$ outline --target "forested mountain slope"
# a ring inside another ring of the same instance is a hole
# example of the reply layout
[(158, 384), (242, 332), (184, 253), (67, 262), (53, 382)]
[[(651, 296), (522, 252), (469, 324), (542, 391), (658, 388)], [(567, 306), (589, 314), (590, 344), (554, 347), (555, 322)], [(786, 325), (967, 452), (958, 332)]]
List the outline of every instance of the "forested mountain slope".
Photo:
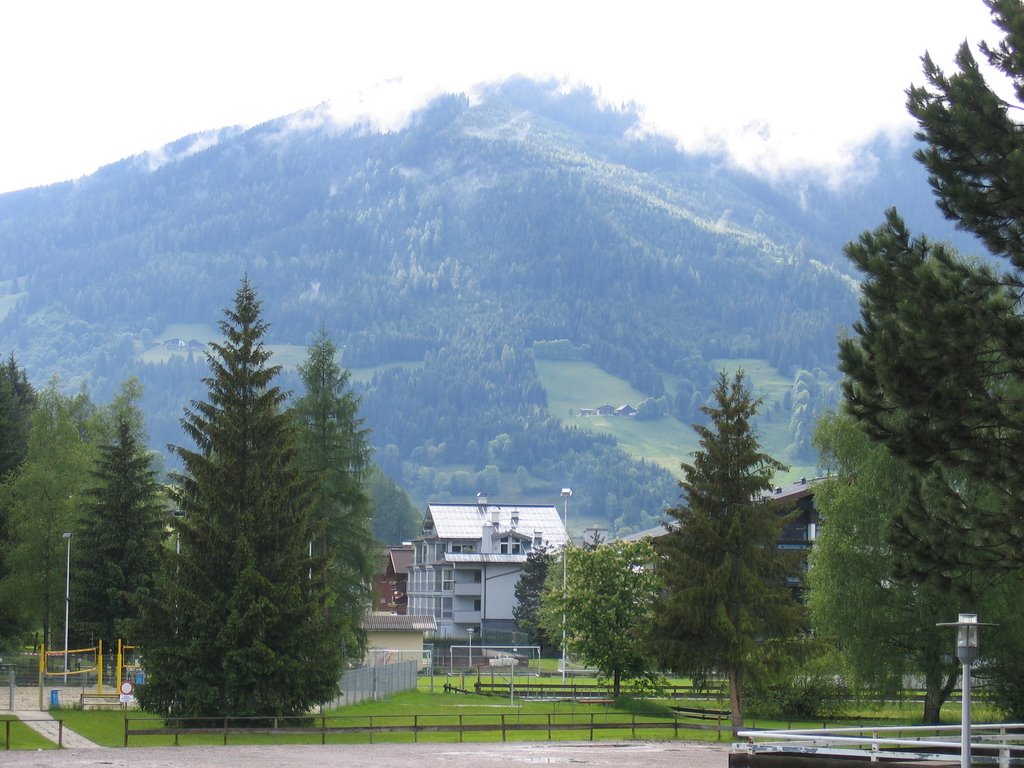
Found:
[(156, 152), (129, 158), (78, 181), (0, 195), (0, 350), (10, 350), (40, 387), (55, 373), (69, 387), (86, 382), (94, 398), (103, 399), (128, 375), (140, 378), (154, 448), (184, 441), (177, 422), (205, 372), (202, 351), (152, 355), (175, 329), (192, 323), (213, 329), (245, 273), (264, 303), (272, 341), (303, 346), (324, 327), (342, 350), (346, 367), (382, 366), (363, 388), (363, 408), (381, 466), (418, 499), (471, 496), (477, 491), (551, 501), (565, 484), (574, 487), (573, 503), (621, 531), (648, 527), (678, 495), (668, 473), (627, 456), (611, 440), (564, 428), (547, 413), (547, 397), (533, 366), (533, 351), (567, 350), (626, 380), (660, 404), (665, 417), (694, 422), (710, 387), (713, 358), (763, 357), (788, 375), (817, 369), (833, 376), (836, 333), (856, 314), (855, 282), (843, 272), (840, 244), (877, 223), (889, 203), (929, 212), (927, 203), (884, 198), (921, 181), (908, 156), (879, 144), (874, 157), (887, 157), (886, 176), (848, 190), (830, 190), (811, 181), (770, 184), (729, 168), (720, 157), (683, 155), (662, 137), (639, 135), (634, 111), (601, 109), (587, 90), (565, 94), (550, 85), (516, 80), (494, 87), (472, 102), (460, 94), (437, 99), (400, 130), (381, 132), (366, 124), (339, 128), (324, 107), (244, 130), (228, 129), (183, 139)]

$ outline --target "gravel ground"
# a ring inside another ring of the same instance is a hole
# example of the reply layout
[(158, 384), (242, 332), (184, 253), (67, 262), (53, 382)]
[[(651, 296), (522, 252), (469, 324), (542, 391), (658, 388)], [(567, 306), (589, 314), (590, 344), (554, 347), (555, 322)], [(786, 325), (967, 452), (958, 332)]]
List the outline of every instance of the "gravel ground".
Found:
[(577, 742), (483, 744), (400, 744), (325, 746), (241, 746), (77, 749), (3, 752), (0, 761), (5, 768), (66, 768), (70, 766), (108, 766), (128, 768), (288, 768), (335, 768), (340, 765), (379, 768), (466, 768), (514, 768), (519, 765), (615, 766), (619, 768), (726, 768), (728, 764), (728, 747), (680, 742)]

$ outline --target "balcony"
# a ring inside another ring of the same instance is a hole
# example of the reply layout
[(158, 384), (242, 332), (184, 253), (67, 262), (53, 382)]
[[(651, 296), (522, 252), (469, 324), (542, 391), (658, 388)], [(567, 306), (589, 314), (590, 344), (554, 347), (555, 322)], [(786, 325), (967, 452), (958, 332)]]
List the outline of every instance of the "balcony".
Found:
[(454, 585), (454, 596), (464, 596), (477, 597), (481, 595), (482, 591), (482, 584), (479, 582), (460, 582), (456, 581)]
[(453, 614), (453, 620), (455, 624), (465, 624), (478, 625), (481, 620), (481, 611), (474, 611), (456, 610)]

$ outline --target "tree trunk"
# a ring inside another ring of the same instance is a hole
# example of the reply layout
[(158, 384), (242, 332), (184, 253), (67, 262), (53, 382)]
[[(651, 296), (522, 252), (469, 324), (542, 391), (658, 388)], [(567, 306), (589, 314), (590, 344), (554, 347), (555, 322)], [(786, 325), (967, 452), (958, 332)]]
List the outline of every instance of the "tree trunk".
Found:
[(620, 696), (621, 684), (621, 670), (616, 669), (613, 674), (613, 698), (617, 700)]
[(728, 672), (730, 703), (730, 708), (732, 728), (734, 733), (743, 727), (743, 696), (742, 687), (743, 681), (742, 672), (739, 667), (734, 665), (730, 667)]
[(925, 677), (925, 693), (923, 721), (927, 725), (936, 725), (941, 723), (940, 715), (942, 706), (949, 698), (956, 686), (958, 679), (958, 672), (952, 671), (944, 677), (940, 671), (928, 672)]

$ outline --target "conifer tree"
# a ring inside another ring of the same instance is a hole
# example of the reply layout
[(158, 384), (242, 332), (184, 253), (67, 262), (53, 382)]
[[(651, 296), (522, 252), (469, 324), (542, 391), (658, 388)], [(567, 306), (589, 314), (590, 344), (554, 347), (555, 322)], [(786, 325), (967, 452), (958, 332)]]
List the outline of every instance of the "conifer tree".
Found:
[(317, 558), (309, 556), (309, 543), (322, 535), (322, 526), (314, 518), (311, 488), (297, 461), (299, 430), (292, 413), (281, 410), (286, 396), (273, 382), (278, 373), (263, 342), (268, 327), (261, 317), (261, 305), (246, 278), (220, 325), (224, 340), (210, 345), (207, 401), (194, 401), (181, 422), (196, 448), (173, 447), (184, 465), (174, 495), (181, 514), (177, 528), (179, 555), (171, 555), (161, 573), (158, 595), (145, 603), (139, 631), (148, 681), (137, 690), (141, 704), (152, 711), (183, 716), (239, 715), (292, 715), (302, 713), (335, 695), (341, 662), (338, 614), (324, 609), (331, 605), (331, 591), (322, 578), (324, 570)]
[(701, 449), (693, 453), (693, 464), (682, 463), (684, 504), (669, 510), (668, 534), (655, 539), (658, 570), (666, 587), (656, 608), (652, 636), (653, 649), (664, 666), (706, 682), (715, 673), (725, 673), (728, 678), (733, 728), (742, 727), (744, 682), (748, 669), (757, 662), (758, 644), (764, 640), (789, 637), (802, 626), (802, 613), (788, 580), (797, 574), (798, 562), (776, 546), (784, 519), (768, 495), (774, 473), (786, 468), (761, 450), (750, 423), (760, 404), (744, 386), (742, 370), (730, 381), (723, 371), (713, 392), (715, 405), (701, 408), (710, 418), (710, 425), (694, 425)]
[(531, 550), (524, 565), (521, 575), (514, 588), (516, 604), (513, 610), (513, 616), (519, 629), (529, 635), (530, 642), (542, 646), (551, 645), (550, 639), (540, 623), (539, 614), (542, 593), (551, 564), (555, 559), (553, 554), (547, 546), (542, 545)]
[(301, 467), (313, 488), (312, 500), (320, 534), (310, 545), (319, 554), (323, 580), (333, 592), (333, 605), (328, 608), (341, 620), (346, 655), (360, 657), (366, 641), (360, 625), (372, 602), (371, 582), (376, 570), (378, 551), (371, 531), (373, 504), (366, 486), (372, 452), (368, 440), (368, 432), (358, 414), (359, 400), (349, 386), (350, 372), (338, 365), (336, 348), (323, 329), (299, 369), (306, 391), (294, 407), (301, 427), (300, 444)]
[[(0, 368), (0, 584), (10, 574), (8, 550), (11, 542), (10, 515), (11, 500), (4, 491), (4, 484), (24, 460), (27, 452), (30, 417), (36, 401), (36, 393), (28, 380), (26, 372), (17, 366), (13, 353)], [(0, 595), (0, 641), (14, 637), (23, 629), (20, 619), (21, 613), (12, 594)]]
[(84, 641), (102, 640), (106, 649), (114, 649), (117, 639), (133, 641), (131, 623), (139, 615), (136, 596), (150, 593), (159, 565), (159, 557), (169, 518), (167, 505), (156, 477), (152, 456), (145, 447), (145, 437), (141, 429), (142, 416), (134, 401), (142, 394), (136, 382), (127, 382), (110, 410), (114, 434), (98, 446), (99, 456), (92, 472), (93, 483), (85, 492), (75, 536), (74, 563), (72, 636)]
[[(1018, 569), (1024, 562), (1024, 477), (1019, 468), (1024, 445), (1024, 318), (1019, 311), (1024, 282), (1024, 209), (1020, 204), (1024, 172), (1024, 135), (1018, 118), (1024, 87), (1024, 8), (1017, 0), (987, 0), (996, 24), (1006, 35), (998, 46), (980, 45), (981, 52), (1011, 88), (993, 89), (966, 42), (956, 57), (957, 72), (948, 76), (926, 55), (923, 62), (927, 84), (908, 91), (908, 109), (918, 121), (923, 148), (915, 154), (926, 167), (940, 209), (962, 229), (976, 234), (995, 258), (987, 263), (965, 259), (941, 244), (913, 236), (896, 210), (887, 211), (885, 224), (846, 247), (846, 254), (864, 274), (860, 320), (840, 346), (840, 368), (845, 373), (844, 393), (850, 410), (870, 436), (914, 468), (920, 502), (907, 507), (892, 529), (900, 544), (913, 554), (907, 574), (919, 578), (971, 570)], [(1012, 92), (1016, 100), (1006, 100), (999, 92)]]

